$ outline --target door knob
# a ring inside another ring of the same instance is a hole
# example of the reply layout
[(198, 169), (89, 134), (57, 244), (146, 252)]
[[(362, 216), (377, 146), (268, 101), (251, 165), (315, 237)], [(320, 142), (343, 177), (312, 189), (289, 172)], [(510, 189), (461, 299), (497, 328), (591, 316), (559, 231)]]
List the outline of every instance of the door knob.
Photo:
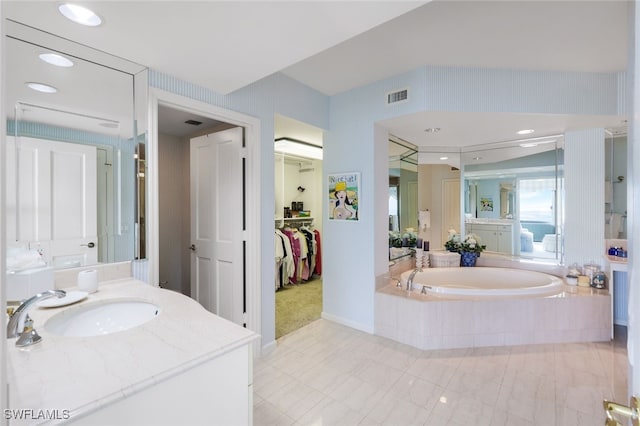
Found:
[(90, 242), (87, 244), (81, 244), (81, 246), (85, 246), (89, 248), (91, 248), (95, 247), (95, 243), (94, 242)]
[(189, 250), (196, 252), (194, 251), (196, 251), (196, 247), (195, 244), (192, 244), (189, 248)]
[(630, 404), (627, 406), (614, 402), (604, 400), (603, 405), (606, 415), (606, 419), (605, 426), (621, 426), (622, 424), (618, 422), (614, 415), (616, 414), (622, 417), (629, 418), (632, 426), (640, 426), (640, 399), (633, 395), (630, 399)]

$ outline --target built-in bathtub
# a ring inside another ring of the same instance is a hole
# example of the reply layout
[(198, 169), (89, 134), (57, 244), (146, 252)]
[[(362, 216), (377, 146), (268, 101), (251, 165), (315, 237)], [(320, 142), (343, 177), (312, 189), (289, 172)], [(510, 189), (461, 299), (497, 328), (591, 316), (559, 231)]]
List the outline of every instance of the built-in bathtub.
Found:
[[(564, 282), (561, 278), (545, 273), (520, 269), (489, 267), (454, 267), (452, 268), (426, 268), (414, 274), (413, 281), (413, 290), (435, 295), (459, 297), (491, 297), (537, 295), (547, 295), (556, 294), (562, 291)], [(413, 271), (409, 270), (401, 274), (401, 283), (406, 289), (406, 283)]]
[[(402, 272), (400, 286), (387, 276), (385, 283), (378, 288), (375, 295), (375, 313), (374, 320), (375, 334), (425, 350), (435, 349), (551, 343), (609, 341), (611, 336), (610, 296), (608, 291), (566, 285), (561, 278), (538, 272), (503, 268), (474, 267), (470, 268), (430, 268), (416, 274), (413, 291), (406, 291), (406, 280), (411, 271)], [(475, 282), (488, 280), (493, 288), (482, 290), (467, 288), (471, 278)], [(506, 282), (496, 286), (495, 273), (506, 276)], [(524, 283), (524, 289), (512, 290), (511, 284)], [(422, 285), (433, 287), (422, 294)], [(436, 276), (442, 275), (440, 282), (434, 286)], [(448, 280), (453, 285), (444, 286), (442, 280)], [(548, 279), (548, 283), (538, 282), (541, 278)], [(462, 291), (466, 294), (453, 294)], [(443, 278), (449, 272), (449, 278)]]

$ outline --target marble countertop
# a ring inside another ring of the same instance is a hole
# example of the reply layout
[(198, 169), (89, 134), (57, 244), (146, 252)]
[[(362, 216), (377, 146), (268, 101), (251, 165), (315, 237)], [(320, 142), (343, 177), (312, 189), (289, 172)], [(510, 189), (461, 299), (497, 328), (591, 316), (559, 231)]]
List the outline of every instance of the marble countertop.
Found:
[[(10, 386), (10, 409), (30, 409), (69, 410), (71, 418), (94, 411), (237, 348), (252, 343), (259, 335), (210, 313), (194, 300), (175, 292), (154, 287), (131, 278), (101, 283), (99, 290), (83, 301), (66, 307), (50, 308), (33, 308), (30, 312), (35, 328), (42, 337), (42, 341), (26, 350), (17, 349), (14, 338), (7, 341), (7, 367)], [(53, 335), (45, 328), (46, 321), (59, 312), (82, 305), (112, 299), (147, 301), (156, 304), (162, 310), (156, 318), (132, 329), (97, 337), (64, 337)]]

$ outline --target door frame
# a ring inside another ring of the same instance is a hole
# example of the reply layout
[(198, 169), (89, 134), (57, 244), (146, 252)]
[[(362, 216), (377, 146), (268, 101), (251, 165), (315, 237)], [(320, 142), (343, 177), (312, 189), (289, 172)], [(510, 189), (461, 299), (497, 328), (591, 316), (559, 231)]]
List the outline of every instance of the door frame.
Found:
[[(159, 212), (158, 137), (158, 104), (239, 126), (244, 127), (246, 160), (245, 175), (245, 193), (246, 227), (245, 231), (246, 251), (245, 271), (246, 277), (246, 327), (261, 335), (261, 298), (260, 221), (261, 204), (260, 199), (260, 120), (255, 117), (229, 110), (154, 88), (150, 88), (148, 109), (149, 123), (149, 136), (147, 162), (147, 217), (148, 233), (147, 237), (148, 269), (149, 284), (159, 286)], [(254, 345), (254, 353), (259, 354), (260, 349), (259, 345)]]

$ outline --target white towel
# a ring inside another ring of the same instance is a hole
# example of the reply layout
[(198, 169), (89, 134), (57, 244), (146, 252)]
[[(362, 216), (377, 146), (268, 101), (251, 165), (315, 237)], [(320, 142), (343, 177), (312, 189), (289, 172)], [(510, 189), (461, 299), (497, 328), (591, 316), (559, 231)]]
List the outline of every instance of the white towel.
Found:
[(610, 213), (609, 222), (606, 227), (605, 237), (611, 239), (617, 239), (621, 231), (622, 223), (622, 214), (616, 213)]
[(389, 215), (389, 220), (390, 228), (389, 230), (393, 232), (399, 232), (398, 216), (396, 215)]
[(421, 211), (423, 210), (419, 211), (419, 226), (421, 231), (426, 231), (429, 227), (430, 229), (430, 212), (427, 210)]
[(37, 250), (15, 250), (6, 260), (6, 264), (8, 271), (17, 272), (35, 268), (40, 268), (46, 266), (46, 263), (40, 254)]

